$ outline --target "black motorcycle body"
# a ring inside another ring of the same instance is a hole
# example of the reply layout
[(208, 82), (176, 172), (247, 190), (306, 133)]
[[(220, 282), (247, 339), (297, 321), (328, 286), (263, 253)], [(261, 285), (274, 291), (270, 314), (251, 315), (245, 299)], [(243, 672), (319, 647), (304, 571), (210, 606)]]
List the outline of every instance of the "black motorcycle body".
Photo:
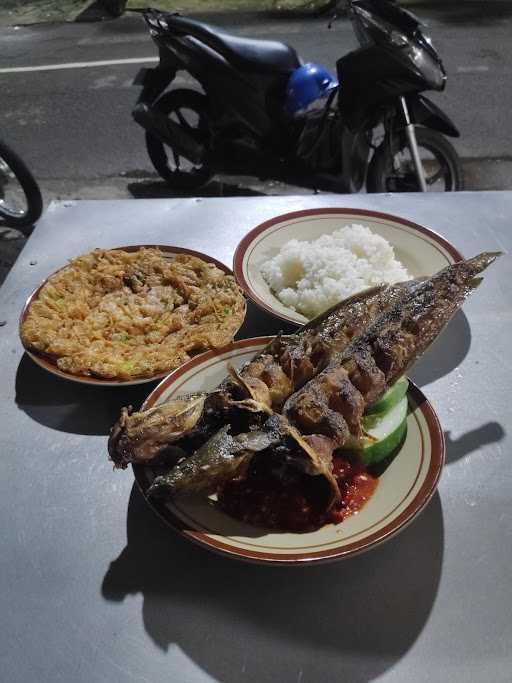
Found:
[[(249, 50), (232, 51), (229, 58), (200, 40), (207, 40), (226, 54), (228, 50), (227, 42), (213, 39), (225, 35), (198, 22), (176, 15), (166, 15), (166, 23), (172, 30), (173, 34), (159, 33), (152, 37), (159, 47), (160, 63), (156, 69), (145, 70), (136, 82), (145, 84), (137, 104), (151, 106), (172, 81), (180, 70), (187, 71), (200, 83), (208, 97), (208, 121), (215, 139), (231, 139), (232, 132), (260, 141), (274, 142), (283, 140), (282, 131), (275, 124), (280, 115), (286, 83), (291, 72), (301, 64), (294, 50), (281, 56), (281, 63), (266, 65), (257, 59), (257, 51), (253, 56), (255, 61), (251, 63)], [(251, 43), (240, 39), (240, 45)], [(140, 106), (134, 110), (136, 118)]]
[[(427, 42), (421, 53), (422, 63), (416, 64), (418, 58), (411, 59), (410, 49), (414, 49), (419, 23), (411, 14), (397, 7), (389, 0), (353, 0), (347, 4), (354, 21), (361, 23), (360, 12), (387, 27), (390, 20), (400, 26), (402, 47), (371, 34), (375, 27), (355, 26), (362, 46), (339, 59), (337, 65), (341, 91), (333, 91), (323, 107), (295, 120), (285, 108), (286, 87), (291, 74), (302, 64), (294, 49), (282, 43), (239, 38), (202, 23), (178, 15), (146, 10), (143, 15), (159, 51), (160, 61), (156, 69), (142, 69), (134, 83), (144, 85), (132, 116), (145, 129), (149, 153), (157, 170), (171, 185), (197, 187), (219, 172), (286, 179), (340, 192), (357, 192), (363, 187), (369, 168), (376, 126), (384, 125), (385, 135), (381, 147), (381, 156), (394, 145), (392, 137), (401, 136), (409, 123), (409, 137), (414, 135), (414, 126), (421, 125), (447, 135), (458, 136), (457, 128), (442, 111), (420, 93), (427, 89), (444, 89), (445, 72), (435, 50)], [(204, 94), (192, 96), (189, 90), (168, 90), (180, 71), (188, 72), (202, 87)], [(196, 111), (198, 125), (190, 125), (180, 114), (179, 104)], [(180, 157), (193, 165), (185, 174), (180, 167)], [(175, 163), (173, 168), (166, 149), (171, 149)]]
[(396, 106), (397, 99), (402, 96), (406, 97), (408, 105), (420, 119), (425, 120), (428, 113), (430, 126), (457, 138), (459, 133), (455, 126), (443, 112), (430, 101), (418, 93), (425, 88), (423, 76), (411, 70), (409, 60), (396, 51), (384, 46), (377, 45), (351, 52), (337, 61), (338, 78), (343, 80), (343, 115), (345, 124), (350, 128), (355, 128), (363, 121), (377, 123), (382, 116), (383, 109)]

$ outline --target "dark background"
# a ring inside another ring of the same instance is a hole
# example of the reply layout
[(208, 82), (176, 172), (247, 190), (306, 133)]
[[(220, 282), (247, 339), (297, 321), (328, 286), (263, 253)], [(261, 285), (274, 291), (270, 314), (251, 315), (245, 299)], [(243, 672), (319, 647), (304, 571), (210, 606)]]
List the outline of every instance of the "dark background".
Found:
[[(131, 120), (131, 109), (139, 91), (130, 84), (142, 64), (124, 64), (23, 73), (0, 74), (2, 101), (0, 112), (0, 132), (26, 159), (40, 182), (47, 200), (57, 197), (93, 197), (160, 196), (168, 192), (157, 180), (146, 153), (142, 130)], [(417, 5), (412, 9), (425, 21), (448, 70), (447, 91), (431, 95), (461, 129), (461, 138), (454, 143), (464, 163), (467, 189), (507, 189), (512, 187), (511, 113), (512, 109), (512, 2), (469, 2), (433, 2)], [(0, 29), (0, 68), (156, 56), (156, 51), (140, 16), (127, 12), (122, 18), (102, 21), (65, 24), (47, 24)], [(280, 40), (291, 43), (304, 59), (321, 63), (332, 69), (338, 56), (357, 46), (351, 25), (343, 18), (329, 32), (326, 17), (291, 17), (287, 15), (247, 14), (233, 12), (204, 17), (242, 35)], [(252, 191), (278, 193), (297, 190), (275, 183), (236, 178), (231, 183)], [(233, 188), (216, 186), (206, 191), (215, 194), (230, 193)], [(187, 84), (182, 76), (178, 85)]]

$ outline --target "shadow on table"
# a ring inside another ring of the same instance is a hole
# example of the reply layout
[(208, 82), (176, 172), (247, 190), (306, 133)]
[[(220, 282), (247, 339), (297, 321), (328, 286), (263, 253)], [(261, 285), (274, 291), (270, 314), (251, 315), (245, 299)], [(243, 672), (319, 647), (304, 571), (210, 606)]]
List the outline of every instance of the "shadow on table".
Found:
[(297, 330), (298, 326), (288, 322), (278, 319), (259, 308), (250, 301), (247, 301), (247, 314), (243, 324), (235, 338), (240, 339), (261, 336), (268, 336), (277, 335), (278, 333), (291, 334)]
[(156, 198), (181, 197), (187, 196), (194, 197), (220, 197), (243, 196), (263, 196), (267, 193), (240, 185), (221, 181), (210, 181), (205, 187), (188, 192), (181, 190), (174, 190), (163, 181), (157, 180), (143, 180), (128, 183), (127, 188), (133, 197), (137, 199)]
[(156, 382), (126, 387), (117, 387), (91, 386), (61, 379), (44, 370), (34, 363), (27, 354), (23, 354), (16, 375), (16, 402), (19, 408), (36, 421), (55, 430), (71, 433), (89, 435), (106, 435), (117, 418), (123, 406), (132, 405), (137, 409), (156, 384)]
[(415, 384), (421, 387), (425, 386), (448, 374), (461, 364), (468, 353), (471, 345), (471, 331), (469, 322), (463, 311), (459, 310), (444, 330), (429, 349), (408, 374)]
[[(16, 402), (19, 408), (36, 421), (50, 428), (65, 432), (89, 435), (106, 435), (119, 416), (120, 411), (123, 406), (131, 405), (138, 408), (158, 382), (145, 383), (140, 385), (117, 387), (91, 386), (61, 379), (44, 370), (32, 361), (28, 355), (24, 354), (19, 364), (16, 376)], [(248, 315), (236, 338), (276, 334), (280, 331), (291, 332), (295, 327), (277, 319), (260, 310), (248, 301)]]
[(254, 681), (343, 680), (358, 683), (371, 680), (394, 665), (413, 645), (427, 621), (436, 597), (442, 569), (444, 540), (442, 508), (438, 493), (418, 519), (398, 536), (368, 553), (342, 562), (314, 567), (276, 568), (244, 564), (218, 557), (185, 542), (163, 525), (146, 506), (138, 489), (134, 487), (130, 498), (127, 521), (127, 546), (111, 564), (105, 576), (101, 590), (105, 600), (121, 602), (128, 595), (140, 592), (144, 595), (143, 618), (146, 631), (155, 643), (165, 651), (174, 642), (201, 668), (223, 683), (237, 683), (243, 678)]
[(501, 424), (496, 422), (489, 422), (466, 433), (456, 439), (453, 439), (449, 430), (444, 432), (446, 448), (446, 463), (449, 464), (457, 461), (484, 446), (501, 441), (504, 437), (506, 433)]

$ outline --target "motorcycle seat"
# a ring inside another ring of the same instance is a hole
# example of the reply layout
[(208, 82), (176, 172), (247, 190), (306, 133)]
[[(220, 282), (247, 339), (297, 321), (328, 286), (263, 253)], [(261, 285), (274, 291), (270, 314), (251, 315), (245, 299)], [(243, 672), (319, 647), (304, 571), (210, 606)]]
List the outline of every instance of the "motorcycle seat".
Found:
[(192, 36), (218, 52), (230, 62), (244, 71), (260, 72), (290, 72), (301, 65), (296, 51), (291, 47), (281, 42), (251, 39), (226, 33), (211, 25), (174, 14), (165, 14), (165, 20), (170, 32), (179, 34)]

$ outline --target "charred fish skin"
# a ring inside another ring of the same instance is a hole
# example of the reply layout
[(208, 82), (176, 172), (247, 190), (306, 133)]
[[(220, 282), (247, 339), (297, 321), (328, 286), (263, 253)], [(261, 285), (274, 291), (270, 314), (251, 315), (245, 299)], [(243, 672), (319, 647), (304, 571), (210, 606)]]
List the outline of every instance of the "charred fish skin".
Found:
[[(285, 337), (278, 335), (254, 358), (240, 369), (238, 385), (246, 384), (247, 395), (265, 401), (268, 407), (279, 412), (287, 398), (326, 367), (335, 355), (341, 353), (362, 330), (383, 311), (390, 308), (417, 285), (414, 281), (392, 285), (382, 285), (363, 291), (336, 305), (308, 323), (296, 334)], [(230, 376), (221, 385), (220, 389), (232, 394), (234, 380)]]
[(189, 457), (184, 459), (164, 474), (155, 478), (148, 490), (148, 496), (171, 497), (180, 493), (213, 493), (221, 483), (234, 477), (247, 467), (255, 454), (279, 443), (285, 436), (284, 426), (285, 422), (280, 416), (275, 415), (269, 418), (261, 430), (232, 436), (229, 432), (231, 426), (225, 425), (219, 430), (201, 447)]
[(240, 385), (245, 382), (252, 386), (247, 395), (255, 393), (262, 397), (266, 394), (266, 404), (274, 410), (279, 410), (286, 398), (327, 365), (334, 346), (342, 348), (349, 343), (354, 327), (363, 324), (372, 317), (383, 303), (385, 291), (389, 289), (385, 284), (365, 291), (338, 304), (306, 324), (295, 334), (286, 336), (278, 335), (259, 353), (239, 370), (239, 382), (233, 382), (233, 377), (227, 377), (219, 387), (230, 394), (233, 390), (233, 383)]
[[(360, 438), (362, 431), (362, 415), (365, 407), (379, 399), (396, 380), (407, 372), (414, 363), (427, 349), (460, 307), (466, 298), (480, 283), (477, 276), (496, 259), (499, 253), (483, 253), (471, 259), (452, 264), (432, 277), (416, 284), (409, 296), (396, 302), (394, 306), (384, 312), (342, 352), (335, 355), (328, 367), (287, 400), (282, 413), (299, 429), (307, 434), (319, 434), (332, 439), (334, 448), (344, 446), (350, 437)], [(346, 379), (339, 375), (345, 371)]]
[(397, 306), (386, 313), (371, 326), (357, 350), (359, 357), (365, 351), (371, 355), (379, 368), (385, 375), (385, 384), (373, 400), (377, 400), (400, 376), (404, 375), (429, 347), (438, 336), (467, 298), (480, 284), (482, 280), (477, 276), (497, 259), (501, 252), (484, 252), (471, 259), (455, 263), (447, 267), (432, 277), (418, 284), (412, 296), (404, 302), (404, 306)]
[(185, 459), (174, 467), (167, 473), (156, 477), (148, 491), (148, 496), (174, 496), (185, 490), (189, 493), (213, 493), (219, 481), (226, 477), (233, 478), (239, 470), (248, 459), (248, 453), (244, 452), (234, 437), (229, 434), (229, 426), (224, 426), (190, 457)]

